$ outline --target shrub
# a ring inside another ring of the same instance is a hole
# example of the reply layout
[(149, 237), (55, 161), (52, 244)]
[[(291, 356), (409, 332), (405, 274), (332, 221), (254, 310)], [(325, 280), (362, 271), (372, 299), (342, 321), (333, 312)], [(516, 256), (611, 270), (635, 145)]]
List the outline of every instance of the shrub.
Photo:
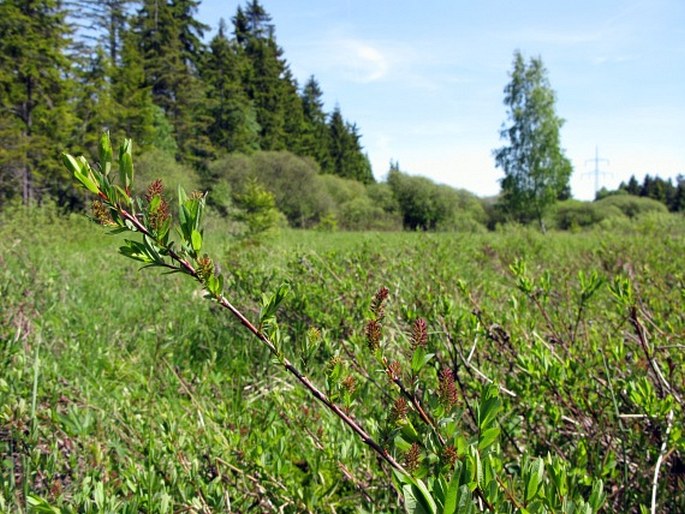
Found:
[(623, 212), (614, 205), (600, 205), (594, 202), (584, 202), (576, 200), (566, 200), (557, 204), (552, 214), (553, 220), (553, 226), (562, 230), (570, 230), (582, 228), (587, 228), (598, 224), (605, 219), (612, 217), (624, 217)]
[(233, 213), (233, 218), (245, 224), (246, 228), (245, 236), (252, 239), (260, 237), (273, 230), (277, 227), (283, 215), (277, 210), (274, 196), (269, 192), (258, 182), (254, 179), (250, 179), (243, 189), (243, 192), (235, 196), (235, 205), (237, 209)]
[(333, 199), (332, 214), (336, 219), (338, 227), (347, 230), (394, 230), (401, 229), (401, 222), (397, 214), (384, 210), (383, 205), (376, 204), (368, 195), (369, 187), (355, 180), (347, 179), (332, 175), (320, 175), (319, 179)]
[(612, 195), (603, 198), (595, 202), (596, 206), (605, 207), (613, 206), (617, 208), (624, 214), (630, 218), (634, 218), (648, 212), (660, 212), (664, 213), (668, 211), (667, 207), (659, 201), (648, 198), (631, 195)]
[(320, 181), (316, 164), (311, 160), (298, 157), (288, 152), (257, 152), (249, 156), (233, 154), (209, 164), (205, 182), (210, 191), (222, 187), (225, 182), (234, 194), (243, 194), (243, 189), (250, 179), (255, 179), (261, 184), (274, 196), (278, 210), (284, 214), (292, 227), (312, 227), (333, 208), (333, 201), (324, 186)]

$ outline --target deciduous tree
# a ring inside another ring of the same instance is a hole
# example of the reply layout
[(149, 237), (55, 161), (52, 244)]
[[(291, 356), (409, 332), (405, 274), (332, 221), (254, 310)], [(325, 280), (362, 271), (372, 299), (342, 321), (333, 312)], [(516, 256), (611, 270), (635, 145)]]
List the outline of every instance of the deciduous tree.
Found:
[(508, 145), (494, 151), (496, 165), (504, 171), (505, 176), (501, 181), (501, 191), (500, 206), (515, 219), (524, 222), (536, 220), (544, 232), (543, 216), (547, 208), (567, 191), (572, 168), (560, 145), (560, 130), (564, 120), (555, 113), (555, 94), (550, 85), (545, 68), (540, 58), (531, 58), (527, 64), (519, 51), (514, 54), (513, 69), (510, 82), (505, 88), (504, 102), (508, 109), (508, 125), (504, 125), (500, 132), (501, 138), (508, 140)]

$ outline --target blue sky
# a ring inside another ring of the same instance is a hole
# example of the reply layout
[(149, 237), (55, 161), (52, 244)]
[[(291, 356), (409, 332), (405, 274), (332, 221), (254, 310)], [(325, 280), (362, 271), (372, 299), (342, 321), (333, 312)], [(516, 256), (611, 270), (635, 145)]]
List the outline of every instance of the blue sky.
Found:
[[(612, 0), (537, 1), (529, 0), (414, 0), (261, 0), (276, 27), (276, 38), (300, 84), (313, 74), (322, 87), (328, 112), (338, 103), (345, 119), (357, 123), (377, 179), (383, 180), (391, 159), (398, 161), (402, 170), (484, 196), (497, 194), (502, 171), (495, 167), (492, 150), (506, 143), (498, 135), (507, 115), (502, 92), (508, 81), (515, 49), (527, 57), (540, 56), (548, 71), (549, 80), (557, 95), (556, 113), (567, 121), (561, 130), (561, 144), (575, 169), (571, 181), (574, 197), (588, 200), (594, 196), (594, 156), (598, 146), (603, 174), (599, 184), (613, 188), (634, 173), (640, 179), (647, 173), (665, 178), (685, 173), (685, 0), (616, 1)], [(239, 3), (235, 0), (203, 0), (197, 16), (215, 30), (221, 17), (229, 23)]]

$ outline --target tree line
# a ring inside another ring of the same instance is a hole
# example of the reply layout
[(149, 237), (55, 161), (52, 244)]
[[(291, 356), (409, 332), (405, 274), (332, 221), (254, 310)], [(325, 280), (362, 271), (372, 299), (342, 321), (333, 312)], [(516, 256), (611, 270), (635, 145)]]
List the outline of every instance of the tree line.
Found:
[[(313, 75), (301, 87), (290, 70), (270, 16), (258, 0), (239, 5), (228, 23), (221, 19), (215, 35), (206, 43), (204, 35), (210, 28), (195, 17), (199, 0), (3, 0), (0, 4), (0, 206), (15, 198), (28, 205), (48, 197), (70, 210), (83, 207), (84, 196), (76, 192), (57, 159), (62, 150), (93, 156), (103, 128), (118, 142), (130, 136), (135, 142), (139, 172), (150, 180), (162, 177), (172, 186), (177, 182), (211, 192), (210, 204), (224, 216), (249, 208), (249, 199), (263, 206), (273, 205), (292, 227), (336, 226), (347, 229), (474, 230), (509, 222), (547, 224), (557, 227), (590, 226), (604, 217), (640, 211), (635, 203), (613, 199), (610, 210), (565, 203), (558, 221), (555, 204), (570, 199), (571, 164), (561, 147), (560, 130), (565, 121), (555, 113), (556, 98), (540, 56), (527, 60), (516, 50), (504, 98), (508, 116), (499, 133), (506, 145), (493, 151), (494, 163), (505, 173), (496, 199), (478, 199), (475, 195), (401, 172), (398, 163), (391, 163), (386, 182), (376, 184), (368, 158), (363, 150), (359, 128), (344, 118), (339, 106), (326, 113), (322, 88)], [(676, 185), (647, 176), (641, 187), (633, 177), (617, 191), (655, 199), (674, 211), (683, 210), (683, 180)]]
[(198, 0), (76, 0), (66, 3), (56, 0), (4, 0), (0, 5), (0, 196), (3, 202), (19, 196), (26, 205), (48, 195), (67, 207), (78, 207), (80, 199), (59, 164), (58, 155), (64, 149), (91, 154), (103, 129), (107, 129), (115, 140), (132, 137), (140, 153), (152, 150), (162, 151), (196, 171), (206, 170), (209, 163), (235, 152), (249, 154), (259, 151), (285, 151), (315, 160), (321, 172), (367, 183), (374, 181), (370, 163), (362, 148), (359, 128), (344, 118), (338, 105), (331, 113), (324, 110), (323, 91), (313, 75), (301, 87), (290, 71), (270, 16), (258, 0), (251, 0), (238, 8), (228, 24), (221, 19), (216, 35), (206, 44), (203, 38), (209, 27), (196, 19)]
[(641, 184), (633, 174), (630, 178), (627, 182), (622, 181), (616, 190), (611, 191), (604, 188), (597, 192), (597, 198), (598, 200), (608, 196), (627, 194), (655, 200), (666, 206), (670, 212), (681, 212), (685, 211), (685, 175), (677, 175), (675, 185), (670, 178), (665, 180), (657, 176), (652, 176), (646, 173)]

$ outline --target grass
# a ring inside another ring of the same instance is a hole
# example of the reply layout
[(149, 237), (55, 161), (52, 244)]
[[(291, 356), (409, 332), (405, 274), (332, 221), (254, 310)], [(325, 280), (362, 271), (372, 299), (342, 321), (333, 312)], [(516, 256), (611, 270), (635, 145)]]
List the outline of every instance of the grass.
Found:
[[(577, 234), (556, 233), (545, 236), (525, 228), (485, 234), (365, 233), (286, 231), (259, 246), (220, 238), (221, 224), (215, 220), (208, 231), (209, 251), (217, 257), (227, 280), (227, 295), (250, 316), (256, 317), (261, 296), (286, 281), (292, 291), (278, 314), (287, 354), (381, 438), (388, 407), (384, 377), (363, 362), (364, 326), (371, 297), (382, 284), (390, 289), (385, 335), (389, 354), (403, 355), (412, 322), (422, 316), (429, 325), (429, 345), (443, 362), (459, 362), (465, 430), (468, 410), (487, 378), (516, 395), (503, 397), (506, 412), (500, 423), (510, 438), (501, 443), (514, 460), (518, 445), (537, 455), (555, 454), (570, 462), (580, 489), (599, 476), (610, 494), (606, 509), (632, 511), (648, 506), (669, 410), (675, 417), (658, 483), (660, 511), (684, 511), (682, 405), (659, 393), (649, 369), (650, 358), (661, 367), (669, 384), (682, 395), (685, 327), (685, 222), (675, 217), (651, 216), (626, 225)], [(135, 264), (116, 255), (117, 239), (81, 217), (63, 218), (47, 209), (3, 215), (0, 238), (0, 512), (323, 512), (382, 512), (400, 509), (398, 496), (386, 474), (366, 448), (292, 382), (272, 358), (182, 276), (137, 271)], [(331, 378), (331, 363), (353, 354), (345, 373), (356, 378), (356, 389), (347, 397)], [(597, 292), (582, 300), (583, 273), (586, 278), (594, 272), (602, 283)], [(619, 293), (625, 290), (636, 300), (636, 320)], [(639, 341), (634, 322), (644, 325), (648, 340)], [(470, 358), (462, 363), (455, 351), (463, 349)]]

